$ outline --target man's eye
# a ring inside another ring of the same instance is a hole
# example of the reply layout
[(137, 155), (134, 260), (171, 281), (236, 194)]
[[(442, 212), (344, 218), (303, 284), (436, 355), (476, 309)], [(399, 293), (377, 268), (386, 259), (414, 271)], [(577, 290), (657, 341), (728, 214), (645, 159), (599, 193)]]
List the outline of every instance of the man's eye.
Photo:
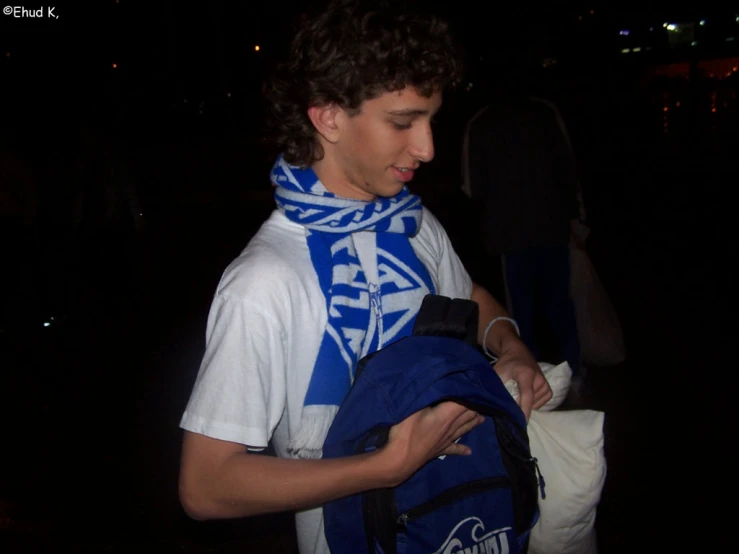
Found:
[(393, 121), (394, 122), (391, 122), (394, 128), (398, 130), (407, 130), (411, 128), (411, 124), (409, 123), (401, 123)]

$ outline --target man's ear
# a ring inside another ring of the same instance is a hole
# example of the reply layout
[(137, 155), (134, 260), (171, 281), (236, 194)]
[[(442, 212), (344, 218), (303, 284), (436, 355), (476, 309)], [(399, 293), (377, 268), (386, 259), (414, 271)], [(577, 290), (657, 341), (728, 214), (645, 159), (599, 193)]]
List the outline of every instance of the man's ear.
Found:
[(312, 106), (308, 108), (308, 116), (319, 134), (329, 143), (337, 143), (339, 136), (339, 129), (337, 123), (337, 116), (341, 109), (335, 104), (328, 104), (321, 106)]

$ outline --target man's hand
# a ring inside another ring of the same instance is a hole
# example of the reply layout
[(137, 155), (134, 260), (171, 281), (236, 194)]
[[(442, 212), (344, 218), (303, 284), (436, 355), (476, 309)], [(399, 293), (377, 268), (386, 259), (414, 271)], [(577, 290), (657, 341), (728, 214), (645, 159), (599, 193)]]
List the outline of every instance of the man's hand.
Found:
[(389, 470), (397, 484), (402, 483), (427, 462), (441, 455), (467, 455), (471, 453), (469, 447), (455, 443), (459, 438), (484, 421), (484, 417), (465, 407), (453, 402), (445, 402), (436, 406), (423, 409), (413, 414), (390, 429), (389, 439), (384, 452), (390, 465)]
[(553, 393), (539, 366), (531, 353), (521, 340), (511, 342), (501, 354), (494, 368), (496, 372), (504, 383), (512, 379), (517, 383), (519, 390), (519, 397), (518, 402), (528, 421), (532, 409), (538, 409), (551, 399)]

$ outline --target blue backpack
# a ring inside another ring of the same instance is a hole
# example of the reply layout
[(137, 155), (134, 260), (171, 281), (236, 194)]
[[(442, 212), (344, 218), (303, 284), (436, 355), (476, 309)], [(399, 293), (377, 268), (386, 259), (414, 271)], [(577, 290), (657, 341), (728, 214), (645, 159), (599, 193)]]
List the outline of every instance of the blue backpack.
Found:
[(483, 414), (486, 420), (459, 440), (473, 450), (470, 456), (445, 456), (431, 460), (396, 488), (378, 489), (342, 498), (324, 505), (324, 531), (332, 554), (512, 554), (526, 551), (529, 532), (538, 518), (538, 492), (544, 493), (543, 482), (529, 448), (524, 415), (486, 359), (476, 347), (478, 305), (472, 301), (428, 295), (415, 321), (413, 335), (399, 340), (361, 360), (351, 389), (341, 406), (327, 436), (323, 450), (323, 458), (342, 457), (367, 452), (381, 447), (388, 441), (389, 428), (418, 411), (446, 400), (453, 400)]

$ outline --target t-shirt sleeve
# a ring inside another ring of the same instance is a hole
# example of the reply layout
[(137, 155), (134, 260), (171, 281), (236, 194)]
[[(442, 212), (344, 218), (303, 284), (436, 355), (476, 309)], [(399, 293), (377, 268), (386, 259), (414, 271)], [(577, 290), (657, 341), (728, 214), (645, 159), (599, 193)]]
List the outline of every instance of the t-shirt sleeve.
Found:
[(435, 261), (435, 282), (438, 288), (437, 294), (453, 298), (470, 298), (472, 290), (472, 281), (466, 269), (457, 254), (446, 232), (441, 224), (429, 210), (424, 208), (423, 225), (427, 227), (428, 236), (432, 253), (432, 257)]
[(279, 325), (263, 307), (248, 299), (222, 292), (214, 297), (208, 318), (205, 352), (193, 390), (180, 424), (183, 429), (218, 439), (243, 444), (255, 449), (266, 447), (284, 412), (286, 397), (284, 336)]

